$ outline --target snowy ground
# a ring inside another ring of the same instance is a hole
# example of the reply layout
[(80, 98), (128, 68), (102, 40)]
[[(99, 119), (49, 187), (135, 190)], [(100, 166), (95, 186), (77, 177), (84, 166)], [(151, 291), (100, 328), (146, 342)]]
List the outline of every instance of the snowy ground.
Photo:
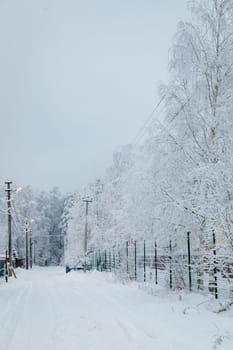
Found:
[(135, 285), (123, 285), (115, 281), (112, 276), (102, 273), (93, 272), (85, 274), (81, 272), (73, 272), (66, 275), (62, 268), (37, 268), (32, 271), (18, 271), (18, 280), (11, 280), (8, 285), (0, 281), (0, 350), (131, 350), (146, 349), (171, 350), (207, 350), (211, 349), (228, 350), (233, 350), (233, 311), (219, 314), (214, 313), (208, 309), (209, 303), (202, 297), (195, 295), (184, 294), (181, 301), (177, 294), (158, 291), (156, 295), (151, 295), (140, 289)]

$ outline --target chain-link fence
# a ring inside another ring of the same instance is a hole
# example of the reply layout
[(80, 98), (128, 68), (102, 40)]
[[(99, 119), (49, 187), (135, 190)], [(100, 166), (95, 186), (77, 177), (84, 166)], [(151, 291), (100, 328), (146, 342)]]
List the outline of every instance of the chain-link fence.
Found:
[(102, 250), (98, 249), (93, 249), (90, 255), (92, 267), (100, 271), (111, 271), (118, 275), (121, 279), (149, 283), (173, 289), (186, 289), (206, 294), (211, 293), (216, 298), (226, 299), (233, 298), (233, 253), (221, 253), (221, 246), (216, 243), (215, 233), (213, 232), (205, 236), (207, 238), (201, 242), (195, 237), (188, 232), (184, 237), (184, 239), (177, 242), (170, 240), (165, 245), (160, 242), (148, 240), (140, 241), (126, 241), (114, 245), (114, 247)]

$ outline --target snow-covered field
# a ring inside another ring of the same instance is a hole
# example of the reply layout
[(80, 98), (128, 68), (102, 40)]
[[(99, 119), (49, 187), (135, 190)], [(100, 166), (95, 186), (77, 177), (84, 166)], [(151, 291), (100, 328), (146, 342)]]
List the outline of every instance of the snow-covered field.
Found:
[(0, 281), (0, 350), (132, 350), (142, 349), (175, 350), (206, 350), (210, 349), (233, 350), (233, 310), (217, 314), (211, 311), (213, 304), (203, 297), (193, 294), (183, 294), (180, 298), (178, 294), (158, 290), (155, 295), (150, 295), (145, 291), (139, 289), (137, 285), (123, 285), (115, 280), (111, 274), (93, 272), (85, 274), (81, 272), (73, 272), (66, 275), (62, 268), (36, 268), (31, 271), (18, 271), (18, 280), (11, 280), (8, 285)]

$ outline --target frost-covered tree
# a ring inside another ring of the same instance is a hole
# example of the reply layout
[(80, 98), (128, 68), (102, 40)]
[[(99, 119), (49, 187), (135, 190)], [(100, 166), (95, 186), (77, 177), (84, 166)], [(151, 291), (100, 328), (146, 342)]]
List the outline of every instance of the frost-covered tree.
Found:
[(168, 153), (168, 165), (165, 179), (161, 188), (169, 201), (173, 202), (172, 209), (177, 208), (175, 215), (180, 222), (182, 214), (187, 219), (185, 225), (189, 225), (192, 219), (198, 222), (200, 229), (212, 226), (226, 233), (229, 241), (232, 245), (232, 171), (232, 154), (233, 148), (232, 137), (233, 125), (232, 112), (233, 44), (233, 0), (210, 0), (208, 1), (191, 1), (190, 8), (194, 18), (192, 23), (180, 23), (172, 52), (171, 69), (171, 80), (169, 84), (161, 88), (161, 92), (166, 95), (166, 105), (167, 111), (166, 122)]
[[(45, 192), (33, 191), (30, 187), (26, 186), (22, 191), (17, 193), (13, 189), (12, 196), (12, 248), (18, 258), (25, 258), (25, 226), (27, 222), (29, 225), (29, 229), (32, 233), (32, 240), (34, 245), (35, 263), (40, 265), (49, 264), (57, 265), (63, 261), (64, 245), (64, 236), (65, 232), (64, 223), (62, 220), (64, 215), (64, 205), (66, 198), (56, 187), (49, 192)], [(7, 248), (8, 241), (7, 224), (7, 204), (5, 192), (3, 188), (0, 195), (1, 197), (0, 208), (1, 230), (2, 232), (0, 242), (1, 252), (0, 254), (3, 254)]]
[(35, 244), (35, 259), (38, 264), (45, 265), (56, 265), (61, 263), (63, 259), (64, 241), (64, 235), (63, 228), (61, 224), (63, 215), (65, 201), (65, 197), (61, 194), (58, 188), (54, 188), (49, 192), (41, 192), (36, 195), (34, 200), (35, 202), (34, 210), (35, 218), (35, 222), (32, 227)]
[[(149, 123), (148, 133), (144, 142), (137, 146), (131, 145), (124, 147), (113, 155), (112, 165), (107, 169), (103, 177), (89, 184), (74, 197), (74, 204), (69, 210), (67, 236), (67, 261), (72, 258), (77, 260), (77, 256), (83, 253), (83, 246), (85, 211), (82, 197), (88, 194), (93, 198), (89, 213), (89, 234), (88, 238), (89, 248), (104, 249), (117, 246), (121, 242), (137, 240), (141, 243), (143, 239), (152, 242), (156, 239), (160, 247), (164, 247), (165, 256), (169, 254), (168, 248), (171, 239), (174, 254), (184, 256), (187, 252), (187, 231), (191, 231), (191, 235), (197, 252), (202, 248), (212, 254), (212, 231), (216, 231), (216, 237), (225, 236), (225, 240), (217, 240), (218, 248), (225, 252), (233, 247), (233, 140), (232, 136), (233, 128), (232, 108), (233, 104), (233, 0), (189, 1), (192, 19), (190, 23), (179, 23), (171, 53), (169, 82), (160, 87), (163, 115)], [(174, 273), (177, 285), (185, 283), (182, 275), (183, 265), (181, 260)]]

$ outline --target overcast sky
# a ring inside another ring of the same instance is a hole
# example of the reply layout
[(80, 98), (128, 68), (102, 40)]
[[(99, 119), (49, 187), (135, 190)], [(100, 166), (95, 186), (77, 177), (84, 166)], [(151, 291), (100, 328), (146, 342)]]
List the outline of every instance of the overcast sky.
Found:
[(168, 77), (168, 53), (179, 20), (188, 19), (186, 0), (0, 0), (0, 119), (1, 123), (0, 146), (0, 180), (11, 179), (16, 183), (24, 186), (28, 184), (44, 190), (57, 185), (64, 191), (72, 191), (96, 176), (103, 174), (106, 167), (111, 164), (112, 153), (121, 146), (131, 142), (155, 105), (158, 100), (157, 89), (160, 81), (166, 81)]

